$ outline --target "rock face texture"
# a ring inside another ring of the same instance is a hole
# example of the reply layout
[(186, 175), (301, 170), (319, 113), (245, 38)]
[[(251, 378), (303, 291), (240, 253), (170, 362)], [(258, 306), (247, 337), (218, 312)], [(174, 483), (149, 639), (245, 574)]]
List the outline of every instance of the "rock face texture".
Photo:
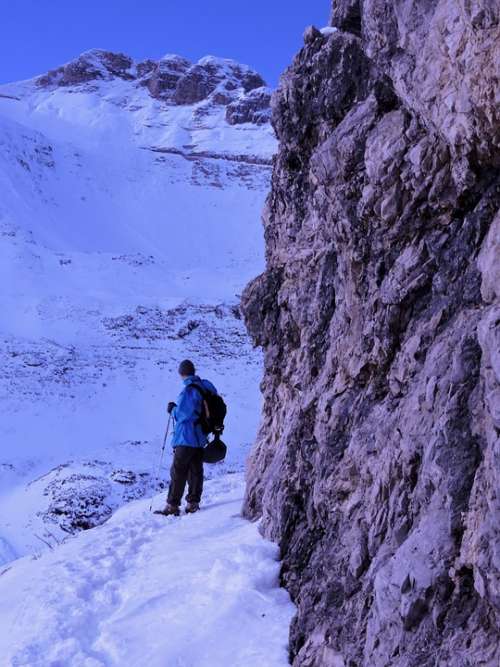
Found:
[(299, 608), (291, 630), (290, 655), (295, 666), (427, 667), (499, 665), (500, 656), (500, 121), (499, 116), (500, 6), (497, 0), (335, 0), (330, 31), (306, 30), (304, 47), (284, 75), (272, 102), (273, 121), (280, 143), (264, 219), (268, 270), (246, 287), (242, 308), (251, 337), (265, 350), (264, 407), (261, 431), (250, 461), (244, 511), (248, 517), (261, 516), (265, 534), (280, 543), (283, 558), (282, 579)]
[(264, 124), (269, 122), (271, 117), (270, 110), (271, 93), (269, 89), (265, 87), (260, 87), (252, 90), (239, 99), (232, 102), (227, 106), (226, 113), (226, 119), (229, 124), (234, 125), (243, 123)]
[(99, 79), (108, 79), (116, 77), (128, 80), (133, 78), (131, 71), (133, 64), (132, 59), (123, 54), (94, 49), (81, 54), (78, 58), (37, 78), (37, 84), (43, 87), (58, 86), (72, 86)]

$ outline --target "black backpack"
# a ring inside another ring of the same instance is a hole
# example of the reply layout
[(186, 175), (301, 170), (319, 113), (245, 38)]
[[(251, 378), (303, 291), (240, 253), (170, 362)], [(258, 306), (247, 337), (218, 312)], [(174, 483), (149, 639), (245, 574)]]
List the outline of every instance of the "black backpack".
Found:
[(227, 407), (222, 397), (202, 387), (199, 384), (193, 383), (189, 386), (196, 389), (201, 395), (203, 400), (201, 413), (197, 421), (201, 425), (203, 432), (208, 435), (212, 433), (219, 437), (224, 429), (224, 421), (227, 411)]

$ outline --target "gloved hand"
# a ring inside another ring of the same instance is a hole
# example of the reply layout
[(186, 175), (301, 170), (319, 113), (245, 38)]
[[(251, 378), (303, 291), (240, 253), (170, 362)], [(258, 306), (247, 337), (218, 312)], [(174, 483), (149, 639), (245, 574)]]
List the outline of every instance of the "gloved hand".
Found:
[(171, 414), (173, 410), (176, 406), (176, 403), (171, 401), (171, 402), (168, 403), (167, 410), (168, 414)]

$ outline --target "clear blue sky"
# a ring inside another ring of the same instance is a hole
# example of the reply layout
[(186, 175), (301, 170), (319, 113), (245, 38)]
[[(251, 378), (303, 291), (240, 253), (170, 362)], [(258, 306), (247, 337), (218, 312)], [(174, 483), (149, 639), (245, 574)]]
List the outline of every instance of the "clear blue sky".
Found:
[(306, 25), (314, 24), (319, 27), (327, 25), (331, 0), (254, 0), (241, 2), (237, 0), (0, 0), (0, 83), (28, 78), (46, 71), (72, 59), (80, 53), (93, 47), (124, 52), (136, 59), (158, 58), (167, 53), (177, 53), (193, 60), (209, 54), (224, 57), (230, 57), (253, 67), (261, 73), (270, 85), (276, 85), (279, 75), (302, 44), (302, 34)]

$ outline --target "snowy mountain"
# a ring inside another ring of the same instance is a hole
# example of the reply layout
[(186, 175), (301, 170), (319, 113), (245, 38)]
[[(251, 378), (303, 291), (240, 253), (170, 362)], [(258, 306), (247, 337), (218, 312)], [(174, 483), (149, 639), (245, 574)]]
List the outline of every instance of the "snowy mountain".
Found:
[[(152, 493), (153, 478), (166, 423), (165, 403), (179, 392), (178, 360), (193, 357), (202, 375), (210, 378), (223, 393), (230, 407), (226, 432), (229, 454), (224, 465), (206, 470), (209, 476), (241, 470), (256, 429), (259, 412), (260, 354), (252, 349), (238, 312), (239, 294), (244, 284), (264, 267), (260, 213), (269, 184), (270, 166), (276, 143), (269, 121), (269, 91), (258, 74), (234, 61), (207, 57), (194, 64), (176, 55), (137, 64), (124, 55), (95, 50), (37, 79), (0, 86), (0, 279), (1, 283), (0, 356), (0, 563), (43, 550), (82, 529), (101, 524), (121, 504)], [(161, 476), (165, 481), (170, 452), (169, 447)]]

